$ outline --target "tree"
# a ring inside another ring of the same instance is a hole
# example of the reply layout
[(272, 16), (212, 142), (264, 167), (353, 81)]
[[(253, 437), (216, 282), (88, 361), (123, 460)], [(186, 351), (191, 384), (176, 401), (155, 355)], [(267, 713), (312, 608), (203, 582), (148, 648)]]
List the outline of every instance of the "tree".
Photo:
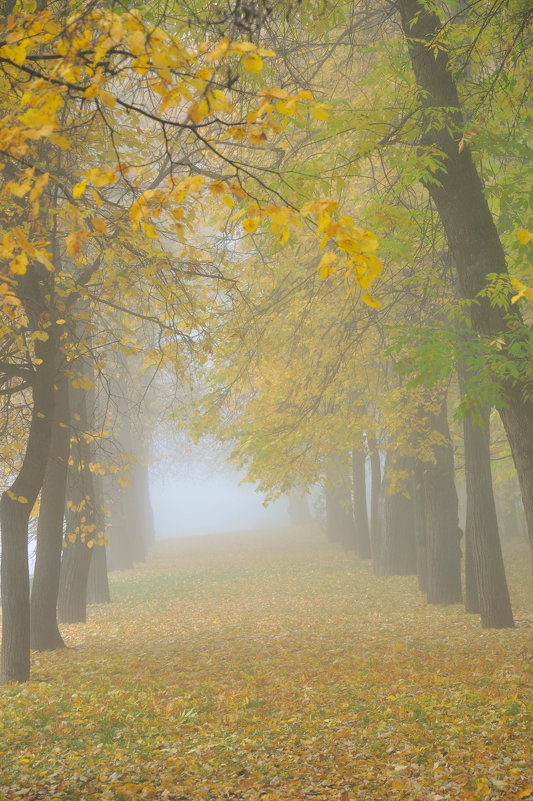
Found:
[[(476, 331), (502, 341), (510, 364), (515, 366), (501, 377), (502, 397), (499, 410), (509, 441), (521, 488), (533, 557), (533, 402), (523, 370), (523, 360), (513, 353), (529, 351), (528, 336), (516, 304), (491, 302), (487, 289), (490, 276), (495, 274), (509, 284), (507, 264), (499, 235), (483, 191), (483, 187), (468, 145), (463, 137), (464, 120), (453, 68), (446, 48), (439, 43), (444, 27), (439, 17), (418, 0), (396, 0), (420, 95), (424, 133), (420, 139), (420, 148), (437, 152), (441, 163), (431, 180), (427, 177), (423, 181), (437, 209), (446, 234), (463, 296), (471, 302), (472, 321)], [(521, 25), (525, 25), (529, 16), (525, 13)]]

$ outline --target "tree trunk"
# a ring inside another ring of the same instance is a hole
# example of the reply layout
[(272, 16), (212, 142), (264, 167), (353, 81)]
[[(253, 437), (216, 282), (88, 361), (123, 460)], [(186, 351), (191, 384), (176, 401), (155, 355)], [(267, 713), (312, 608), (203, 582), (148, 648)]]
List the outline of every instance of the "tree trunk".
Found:
[(336, 455), (329, 458), (328, 465), (328, 482), (326, 486), (326, 509), (328, 533), (328, 538), (332, 541), (340, 542), (344, 550), (356, 550), (355, 532), (348, 477), (348, 467), (341, 456)]
[(425, 490), (427, 545), (427, 597), (430, 604), (449, 604), (462, 601), (461, 570), (461, 554), (460, 541), (463, 533), (459, 527), (458, 508), (458, 499), (455, 485), (453, 452), (448, 424), (446, 399), (444, 395), (439, 412), (430, 414), (429, 425), (442, 436), (442, 442), (434, 447), (435, 462), (428, 462), (425, 469)]
[[(61, 566), (60, 583), (57, 612), (59, 621), (63, 623), (86, 623), (87, 587), (88, 572), (93, 551), (80, 537), (78, 531), (75, 542), (68, 542), (64, 550)], [(67, 537), (70, 528), (67, 522)]]
[[(107, 564), (107, 553), (105, 545), (101, 544), (94, 548), (93, 556), (90, 562), (89, 572), (87, 586), (87, 603), (91, 604), (110, 603), (111, 600), (109, 588)], [(105, 535), (106, 529), (106, 523), (104, 507), (103, 482), (101, 476), (93, 475), (93, 479), (95, 494), (95, 505), (94, 514), (97, 531)]]
[[(470, 308), (474, 327), (479, 333), (505, 341), (520, 339), (520, 332), (525, 331), (517, 304), (503, 307), (478, 294), (486, 288), (489, 274), (508, 275), (504, 251), (491, 213), (484, 195), (481, 181), (467, 145), (459, 151), (459, 142), (464, 124), (456, 85), (452, 75), (446, 50), (439, 48), (437, 52), (430, 46), (442, 28), (440, 19), (419, 0), (397, 0), (404, 34), (408, 42), (411, 61), (420, 92), (422, 107), (429, 110), (421, 145), (436, 148), (444, 155), (444, 166), (433, 176), (438, 180), (424, 184), (435, 204), (444, 227), (463, 296), (468, 299), (477, 298)], [(501, 388), (506, 401), (499, 410), (508, 438), (519, 480), (527, 523), (531, 552), (533, 558), (533, 403), (526, 379), (510, 377), (502, 379)], [(433, 124), (435, 109), (443, 109), (448, 123)], [(508, 351), (507, 358), (520, 364)]]
[[(141, 475), (141, 481), (143, 504), (144, 534), (144, 541), (147, 549), (154, 545), (155, 541), (155, 531), (153, 511), (150, 494), (149, 473), (148, 466), (144, 460), (139, 466)], [(312, 516), (309, 508), (308, 497), (303, 495), (302, 500), (305, 512), (306, 524), (312, 523)]]
[(98, 530), (95, 509), (96, 504), (93, 472), (89, 470), (90, 456), (89, 446), (84, 435), (88, 430), (88, 419), (85, 391), (69, 387), (72, 419), (78, 420), (79, 429), (77, 438), (71, 449), (71, 464), (68, 472), (67, 491), (66, 533), (60, 575), (60, 582), (57, 608), (59, 621), (65, 623), (86, 622), (87, 582), (93, 544)]
[(379, 555), (381, 547), (381, 531), (380, 504), (382, 477), (381, 476), (381, 461), (378, 447), (375, 439), (367, 434), (371, 472), (370, 526), (370, 534), (374, 573), (378, 574), (378, 569)]
[(108, 578), (107, 565), (107, 556), (105, 546), (100, 545), (93, 548), (93, 554), (90, 563), (87, 584), (87, 604), (105, 604), (111, 601)]
[(473, 565), (482, 627), (487, 628), (513, 627), (514, 623), (502, 556), (493, 491), (490, 461), (490, 406), (485, 406), (481, 411), (482, 423), (475, 426), (470, 415), (464, 418), (465, 454), (465, 466), (467, 490), (467, 529), (466, 533), (471, 545)]
[(465, 527), (465, 611), (469, 614), (480, 614), (480, 608), (476, 577), (475, 575), (472, 545), (472, 522), (471, 518), (472, 510), (472, 504), (468, 508), (468, 500), (467, 507)]
[(30, 605), (31, 621), (31, 648), (38, 650), (51, 650), (65, 646), (57, 624), (56, 610), (58, 597), (62, 547), (67, 474), (70, 445), (70, 422), (68, 392), (68, 379), (61, 375), (57, 380), (55, 391), (55, 405), (50, 450), (41, 495), (41, 501), (38, 522), (36, 555)]
[(29, 516), (41, 488), (47, 464), (50, 443), (54, 398), (55, 335), (50, 326), (49, 338), (45, 343), (37, 340), (35, 344), (36, 356), (43, 361), (35, 366), (32, 416), (29, 434), (21, 470), (10, 488), (3, 493), (0, 503), (1, 538), (2, 546), (1, 574), (2, 638), (0, 679), (2, 683), (28, 681), (30, 673), (30, 607), (28, 549), (28, 526)]
[(366, 492), (366, 455), (364, 451), (353, 448), (352, 453), (353, 502), (354, 510), (354, 518), (356, 533), (356, 548), (357, 554), (360, 559), (371, 559), (371, 554), (370, 535), (368, 518)]
[(425, 467), (422, 462), (415, 460), (413, 471), (413, 482), (414, 521), (415, 537), (416, 563), (416, 570), (419, 588), (423, 593), (427, 593), (428, 586), (427, 567), (427, 543), (426, 520), (425, 485)]
[(397, 469), (405, 471), (407, 462), (407, 457), (396, 458), (388, 454), (383, 490), (385, 494), (384, 501), (384, 521), (381, 552), (380, 557), (380, 574), (385, 575), (411, 575), (416, 573), (416, 562), (413, 499), (407, 493), (411, 488), (410, 484), (405, 490), (393, 493), (389, 493), (390, 479), (387, 474), (391, 470)]

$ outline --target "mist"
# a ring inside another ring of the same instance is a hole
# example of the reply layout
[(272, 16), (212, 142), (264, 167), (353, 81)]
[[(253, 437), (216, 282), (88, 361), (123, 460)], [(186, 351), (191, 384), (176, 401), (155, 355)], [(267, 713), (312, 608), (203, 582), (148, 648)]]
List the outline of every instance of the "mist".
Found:
[(163, 477), (157, 473), (150, 476), (150, 492), (154, 517), (156, 539), (179, 538), (188, 536), (267, 528), (288, 525), (288, 498), (282, 498), (274, 503), (264, 507), (264, 495), (249, 484), (240, 485), (243, 476), (230, 467), (225, 467), (217, 472), (208, 469), (201, 471), (196, 470), (193, 477), (181, 475)]

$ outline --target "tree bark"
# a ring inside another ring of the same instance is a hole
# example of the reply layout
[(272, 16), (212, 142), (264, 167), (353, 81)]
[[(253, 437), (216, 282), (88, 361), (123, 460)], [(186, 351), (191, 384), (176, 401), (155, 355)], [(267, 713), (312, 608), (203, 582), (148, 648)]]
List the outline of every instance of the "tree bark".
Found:
[(415, 528), (413, 502), (412, 497), (407, 494), (411, 488), (410, 482), (406, 490), (393, 493), (389, 493), (390, 481), (388, 474), (392, 470), (397, 469), (405, 471), (407, 463), (407, 458), (402, 456), (395, 459), (394, 454), (388, 453), (383, 487), (384, 499), (384, 520), (380, 558), (380, 575), (411, 575), (416, 573)]
[(415, 460), (413, 471), (413, 481), (414, 522), (415, 536), (416, 564), (416, 570), (419, 588), (423, 593), (427, 593), (428, 585), (427, 558), (426, 504), (425, 499), (425, 467), (422, 462)]
[(371, 554), (370, 533), (369, 526), (366, 493), (366, 455), (364, 451), (354, 448), (352, 452), (353, 505), (354, 509), (354, 518), (356, 534), (356, 550), (357, 554), (360, 559), (371, 559)]
[[(477, 298), (470, 308), (475, 331), (505, 341), (521, 338), (521, 331), (525, 331), (517, 304), (502, 308), (479, 294), (486, 288), (489, 274), (508, 275), (504, 251), (494, 221), (483, 192), (482, 184), (467, 145), (459, 152), (459, 142), (463, 125), (462, 113), (456, 84), (452, 75), (446, 50), (439, 48), (436, 54), (430, 45), (442, 28), (441, 20), (419, 0), (396, 0), (423, 108), (428, 110), (425, 128), (420, 144), (438, 149), (444, 159), (443, 167), (434, 176), (437, 182), (424, 182), (436, 206), (445, 231), (463, 295), (467, 299)], [(500, 382), (505, 401), (499, 410), (508, 438), (521, 489), (531, 551), (533, 558), (533, 403), (526, 379), (507, 377)], [(434, 109), (442, 109), (447, 118), (447, 124), (431, 122)], [(513, 360), (512, 355), (507, 352), (508, 359)]]
[(64, 376), (60, 376), (56, 379), (54, 416), (51, 439), (50, 451), (41, 493), (41, 501), (38, 522), (36, 555), (30, 605), (31, 627), (31, 648), (38, 650), (51, 650), (66, 646), (58, 628), (56, 611), (59, 587), (67, 475), (70, 446), (70, 421), (68, 395), (68, 379)]
[[(107, 553), (105, 545), (98, 545), (93, 550), (93, 554), (90, 564), (87, 585), (87, 603), (92, 604), (110, 603), (111, 599), (110, 594), (108, 578), (107, 561)], [(106, 523), (104, 507), (103, 482), (101, 476), (93, 475), (93, 479), (95, 495), (95, 502), (94, 517), (96, 526), (98, 532), (106, 533)]]
[(89, 430), (85, 391), (69, 387), (72, 418), (78, 420), (79, 429), (77, 437), (71, 448), (71, 464), (68, 472), (67, 487), (66, 536), (61, 565), (57, 612), (59, 621), (65, 623), (86, 622), (87, 581), (92, 552), (91, 542), (95, 537), (98, 529), (95, 514), (96, 505), (93, 473), (89, 470), (90, 456), (89, 446), (84, 435)]
[(92, 557), (90, 561), (89, 571), (87, 583), (87, 604), (106, 604), (111, 602), (108, 578), (106, 547), (102, 545), (94, 547)]
[(374, 573), (378, 574), (378, 568), (379, 556), (381, 545), (381, 531), (380, 504), (382, 477), (381, 476), (381, 463), (379, 451), (376, 440), (367, 434), (367, 438), (371, 471), (371, 488), (370, 511), (370, 534)]
[(427, 599), (430, 604), (450, 604), (462, 601), (461, 568), (461, 553), (460, 542), (462, 535), (459, 525), (457, 492), (455, 487), (454, 460), (447, 417), (447, 408), (445, 395), (438, 412), (430, 415), (429, 424), (441, 437), (442, 441), (434, 447), (435, 462), (428, 462), (425, 469), (425, 495), (427, 542)]
[(326, 509), (328, 537), (331, 541), (339, 542), (344, 550), (356, 550), (355, 532), (348, 477), (348, 468), (341, 456), (335, 455), (329, 458), (328, 465), (326, 491)]
[(481, 411), (481, 424), (475, 425), (470, 415), (464, 418), (465, 465), (467, 492), (467, 522), (465, 535), (471, 545), (473, 569), (482, 628), (514, 627), (514, 623), (501, 549), (492, 482), (490, 459), (490, 406), (485, 406)]

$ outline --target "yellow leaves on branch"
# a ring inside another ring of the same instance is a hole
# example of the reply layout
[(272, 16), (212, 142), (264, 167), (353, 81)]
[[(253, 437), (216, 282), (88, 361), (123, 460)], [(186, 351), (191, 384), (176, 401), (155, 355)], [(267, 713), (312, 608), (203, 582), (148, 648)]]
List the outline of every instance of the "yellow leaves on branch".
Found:
[[(381, 303), (366, 291), (381, 274), (383, 267), (381, 262), (375, 254), (379, 244), (375, 235), (355, 225), (349, 216), (339, 214), (337, 201), (329, 198), (304, 203), (299, 211), (290, 207), (280, 207), (273, 204), (268, 204), (261, 208), (255, 204), (248, 206), (247, 216), (242, 219), (241, 225), (247, 233), (252, 234), (256, 231), (260, 222), (267, 217), (270, 221), (270, 231), (278, 237), (279, 244), (284, 245), (289, 238), (292, 229), (301, 227), (303, 219), (312, 218), (316, 226), (316, 237), (320, 239), (320, 247), (325, 250), (318, 265), (318, 272), (324, 280), (335, 274), (342, 274), (349, 285), (348, 295), (357, 286), (362, 290), (361, 299), (369, 306), (377, 309), (381, 307)], [(241, 210), (232, 216), (236, 220), (243, 216), (245, 212)]]
[[(248, 42), (183, 43), (168, 32), (144, 20), (136, 8), (121, 16), (106, 8), (95, 8), (70, 17), (67, 27), (48, 9), (35, 13), (33, 0), (26, 0), (20, 13), (10, 16), (0, 32), (2, 69), (13, 83), (23, 85), (21, 70), (29, 59), (40, 76), (25, 83), (20, 102), (9, 111), (0, 124), (0, 150), (16, 163), (38, 161), (37, 145), (43, 140), (62, 150), (68, 150), (77, 135), (62, 131), (60, 121), (68, 87), (69, 103), (77, 97), (83, 114), (90, 105), (104, 114), (148, 113), (160, 125), (169, 121), (168, 110), (178, 112), (174, 124), (192, 127), (235, 112), (228, 92), (218, 87), (217, 71), (231, 59), (239, 61), (246, 71), (259, 75), (266, 59), (275, 56), (275, 52)], [(253, 234), (263, 219), (269, 220), (270, 230), (282, 247), (290, 238), (291, 232), (312, 216), (321, 248), (329, 247), (318, 267), (323, 278), (342, 271), (347, 281), (361, 288), (363, 301), (376, 308), (380, 303), (365, 292), (383, 269), (375, 254), (377, 240), (338, 212), (336, 202), (328, 199), (307, 204), (299, 211), (274, 204), (238, 210), (238, 218), (247, 234)], [(248, 195), (241, 186), (220, 181), (205, 182), (202, 176), (171, 177), (165, 187), (141, 192), (128, 209), (132, 229), (139, 229), (150, 241), (159, 239), (155, 220), (163, 214), (166, 224), (173, 221), (178, 239), (183, 239), (185, 206), (193, 212), (203, 192), (219, 195), (230, 208)], [(249, 111), (245, 124), (225, 119), (225, 130), (219, 138), (238, 142), (246, 138), (253, 145), (267, 146), (269, 137), (284, 131), (291, 119), (304, 120), (306, 114), (321, 122), (328, 119), (330, 105), (316, 101), (307, 89), (292, 95), (276, 86), (259, 90), (256, 107)], [(78, 175), (66, 205), (72, 228), (66, 237), (66, 248), (72, 260), (81, 255), (89, 237), (104, 235), (107, 230), (107, 222), (93, 213), (94, 204), (101, 205), (104, 191), (118, 182), (128, 165), (109, 165), (104, 160)], [(0, 185), (0, 192), (25, 203), (29, 198), (33, 218), (40, 215), (39, 203), (51, 177), (32, 166)], [(32, 258), (54, 270), (41, 241), (7, 248), (10, 273), (16, 276), (24, 275)], [(141, 101), (132, 100), (132, 92), (121, 98), (113, 67), (119, 67), (131, 86), (142, 85)], [(118, 131), (120, 120), (117, 116), (112, 122)], [(138, 187), (144, 178), (137, 172)], [(39, 61), (44, 52), (48, 58)]]

